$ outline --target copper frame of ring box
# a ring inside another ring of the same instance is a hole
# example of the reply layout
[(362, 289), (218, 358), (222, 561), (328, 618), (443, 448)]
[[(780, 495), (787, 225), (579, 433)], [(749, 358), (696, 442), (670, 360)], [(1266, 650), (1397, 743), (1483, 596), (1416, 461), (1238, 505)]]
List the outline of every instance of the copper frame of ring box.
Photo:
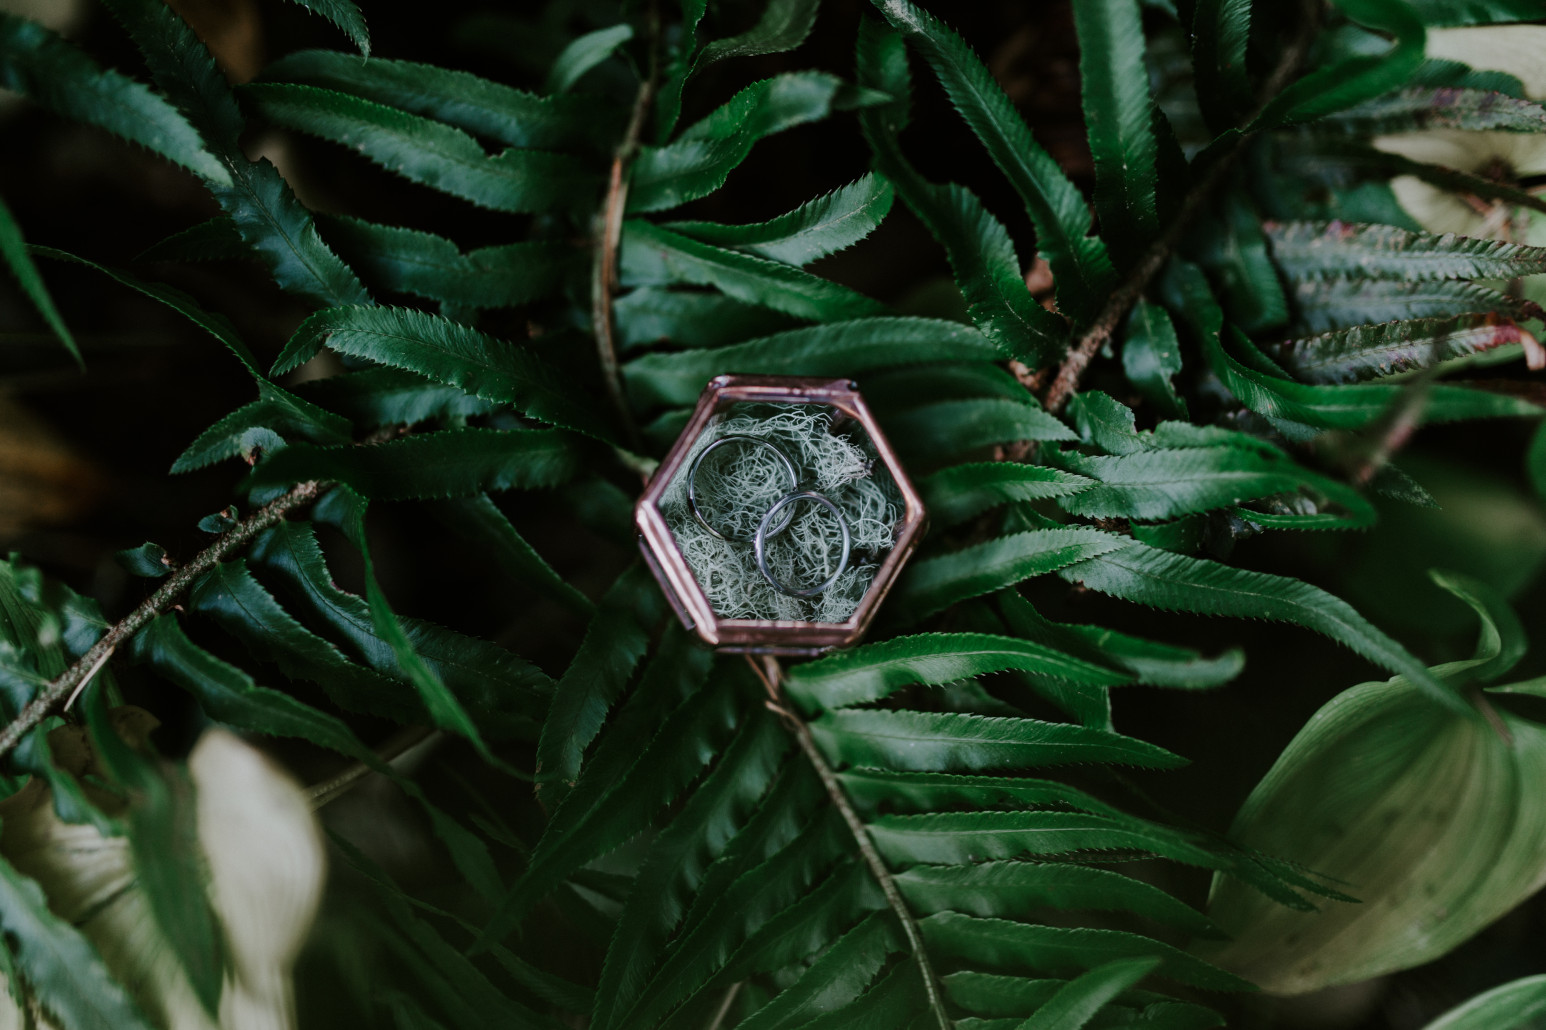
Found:
[[(643, 556), (682, 623), (711, 647), (724, 652), (784, 655), (810, 655), (853, 645), (864, 635), (891, 586), (923, 535), (927, 520), (925, 506), (852, 380), (760, 375), (723, 375), (710, 380), (684, 430), (654, 474), (635, 507), (635, 523)], [(868, 436), (880, 462), (892, 478), (903, 501), (903, 515), (896, 527), (894, 544), (877, 569), (869, 587), (853, 614), (843, 623), (726, 619), (717, 615), (679, 548), (660, 508), (661, 498), (684, 464), (691, 449), (715, 416), (733, 406), (749, 403), (826, 405), (859, 425)]]

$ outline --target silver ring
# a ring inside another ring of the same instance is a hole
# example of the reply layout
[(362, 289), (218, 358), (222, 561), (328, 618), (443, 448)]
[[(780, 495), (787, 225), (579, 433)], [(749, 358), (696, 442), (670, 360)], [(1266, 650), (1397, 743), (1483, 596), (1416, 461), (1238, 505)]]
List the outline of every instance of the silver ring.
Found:
[[(696, 497), (696, 476), (705, 458), (718, 447), (734, 441), (746, 442), (769, 449), (778, 457), (789, 479), (789, 489), (794, 492), (799, 487), (798, 475), (792, 460), (776, 445), (767, 439), (743, 434), (729, 434), (717, 439), (698, 454), (690, 468), (687, 483), (687, 499), (691, 515), (697, 523), (715, 537), (729, 542), (732, 538), (726, 536), (712, 526), (700, 511)], [(791, 512), (780, 525), (768, 535), (775, 536), (784, 531), (792, 523), (794, 516)], [(746, 542), (745, 538), (735, 538), (740, 542)]]
[[(824, 495), (813, 491), (795, 491), (783, 497), (764, 514), (754, 537), (754, 549), (758, 569), (771, 586), (788, 597), (809, 597), (824, 592), (834, 585), (848, 567), (851, 550), (851, 534), (846, 520), (838, 506)], [(814, 587), (799, 589), (792, 588), (779, 581), (769, 569), (766, 556), (766, 540), (786, 528), (793, 517), (792, 513), (777, 531), (770, 533), (769, 528), (773, 517), (782, 509), (801, 499), (812, 500), (828, 509), (837, 520), (842, 534), (842, 554), (837, 570), (826, 580)]]

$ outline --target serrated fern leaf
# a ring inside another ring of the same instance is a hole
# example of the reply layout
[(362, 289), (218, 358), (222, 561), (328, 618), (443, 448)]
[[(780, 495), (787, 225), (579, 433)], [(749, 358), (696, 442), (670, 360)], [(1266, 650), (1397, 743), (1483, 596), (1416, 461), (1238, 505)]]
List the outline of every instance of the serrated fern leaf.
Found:
[(1418, 369), (1433, 368), (1459, 358), (1534, 339), (1528, 331), (1506, 318), (1487, 313), (1438, 318), (1420, 318), (1358, 326), (1303, 339), (1289, 340), (1272, 349), (1275, 357), (1298, 378), (1313, 383), (1344, 383), (1377, 378)]
[(1005, 503), (1063, 497), (1079, 493), (1096, 485), (1094, 480), (1059, 469), (1008, 462), (986, 462), (952, 466), (923, 479), (917, 484), (930, 514), (931, 523), (937, 527), (947, 527), (967, 520), (987, 510)]
[(704, 46), (698, 57), (696, 67), (700, 69), (718, 61), (738, 57), (780, 53), (794, 49), (804, 42), (814, 25), (821, 0), (768, 0), (757, 23), (749, 29), (735, 36), (713, 41)]
[(298, 392), (306, 398), (321, 403), (327, 410), (339, 412), (361, 428), (375, 429), (390, 425), (411, 425), (437, 419), (461, 419), (494, 413), (501, 405), (470, 394), (457, 387), (433, 382), (415, 373), (389, 367), (375, 367), (296, 384)]
[(1252, 6), (1250, 0), (1199, 0), (1192, 17), (1192, 49), (1198, 101), (1212, 129), (1219, 133), (1235, 125), (1248, 106), (1253, 90), (1247, 67), (1247, 50), (1250, 33)]
[(244, 259), (252, 256), (233, 219), (227, 215), (220, 215), (172, 234), (143, 251), (137, 258), (141, 261), (187, 261), (191, 262)]
[(1116, 960), (1083, 974), (1058, 989), (1018, 1030), (1081, 1030), (1114, 999), (1159, 966), (1161, 960), (1156, 957)]
[(808, 202), (790, 212), (768, 221), (749, 225), (727, 225), (710, 222), (685, 222), (667, 223), (666, 228), (706, 243), (739, 250), (796, 266), (803, 266), (853, 245), (870, 234), (890, 210), (894, 192), (889, 181), (870, 173), (853, 183)]
[(18, 225), (8, 207), (0, 199), (0, 256), (40, 315), (78, 363), (83, 363), (78, 346), (51, 297), (36, 266), (32, 261)]
[(1412, 86), (1362, 103), (1316, 122), (1314, 128), (1318, 131), (1332, 130), (1362, 139), (1392, 133), (1420, 132), (1435, 129), (1455, 129), (1467, 131), (1507, 131), (1531, 133), (1546, 131), (1546, 107), (1496, 91), (1459, 87)]
[(668, 342), (683, 347), (717, 347), (751, 339), (795, 324), (795, 319), (765, 307), (713, 292), (671, 290), (653, 287), (642, 287), (629, 292), (614, 300), (613, 309), (623, 349), (628, 350), (659, 342)]
[(1169, 315), (1161, 306), (1140, 300), (1129, 317), (1121, 354), (1124, 372), (1128, 380), (1145, 400), (1156, 407), (1162, 417), (1184, 418), (1188, 415), (1185, 402), (1178, 394), (1173, 379), (1183, 368), (1179, 341)]
[(1339, 222), (1269, 222), (1264, 225), (1275, 261), (1291, 279), (1303, 279), (1353, 276), (1407, 280), (1512, 278), (1546, 272), (1546, 248), (1448, 234), (1438, 235), (1411, 231), (1385, 225), (1364, 225)]
[(634, 33), (631, 25), (624, 23), (589, 32), (576, 38), (555, 57), (549, 69), (545, 90), (550, 94), (561, 94), (567, 92), (589, 71), (609, 58), (618, 47), (632, 38)]
[(574, 206), (593, 198), (600, 182), (589, 166), (570, 156), (554, 152), (512, 147), (492, 156), (461, 129), (336, 91), (285, 83), (255, 83), (241, 88), (243, 99), (274, 124), (315, 135), (352, 148), (384, 168), (412, 181), (497, 211), (524, 213)]
[(587, 616), (592, 615), (597, 608), (586, 596), (554, 570), (520, 533), (501, 509), (486, 494), (475, 497), (452, 499), (430, 505), (430, 511), (440, 523), (470, 542), (514, 581), (518, 581), (525, 587), (544, 592), (560, 603)]
[(928, 61), (954, 105), (1018, 193), (1037, 232), (1038, 247), (1050, 263), (1057, 283), (1060, 307), (1080, 323), (1092, 317), (1114, 284), (1114, 273), (1103, 242), (1091, 234), (1091, 215), (1081, 194), (1036, 141), (1000, 87), (963, 40), (933, 16), (905, 0), (875, 0), (882, 14)]
[(1316, 334), (1356, 326), (1413, 319), (1453, 317), (1470, 313), (1494, 312), (1515, 322), (1538, 316), (1534, 303), (1470, 282), (1443, 280), (1416, 281), (1372, 280), (1351, 276), (1321, 280), (1307, 279), (1292, 284), (1294, 313), (1298, 330)]
[(916, 363), (952, 361), (992, 361), (998, 354), (989, 341), (970, 327), (935, 319), (875, 317), (791, 330), (725, 347), (645, 355), (628, 362), (623, 371), (630, 394), (642, 407), (655, 404), (682, 405), (693, 403), (709, 379), (729, 367), (745, 373), (844, 376)]
[(891, 920), (883, 913), (869, 915), (841, 937), (804, 970), (799, 980), (738, 1025), (738, 1030), (779, 1030), (807, 1026), (818, 1017), (843, 1009), (867, 991), (875, 976), (891, 955), (902, 949), (902, 944)]
[(932, 458), (936, 460), (987, 446), (1029, 440), (1069, 440), (1075, 435), (1062, 422), (1033, 403), (1028, 393), (1020, 399), (990, 397), (942, 401), (924, 405), (881, 419), (889, 439), (906, 460)]
[(347, 36), (359, 49), (362, 56), (369, 57), (371, 49), (368, 27), (360, 10), (351, 0), (290, 0), (294, 3), (329, 21)]

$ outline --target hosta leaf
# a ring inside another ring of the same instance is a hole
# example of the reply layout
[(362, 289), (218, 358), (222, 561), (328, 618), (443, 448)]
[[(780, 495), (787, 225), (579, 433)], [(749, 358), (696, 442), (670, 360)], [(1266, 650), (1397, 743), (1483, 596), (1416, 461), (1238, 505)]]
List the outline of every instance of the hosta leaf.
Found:
[(296, 4), (331, 22), (357, 46), (364, 57), (369, 57), (371, 48), (368, 29), (362, 13), (351, 0), (291, 0)]
[(945, 911), (919, 921), (928, 945), (963, 960), (1005, 970), (1033, 969), (1038, 975), (1072, 976), (1114, 960), (1159, 957), (1158, 976), (1210, 990), (1229, 991), (1248, 989), (1250, 984), (1166, 944), (1122, 931), (1066, 928), (1025, 924), (998, 919), (979, 919)]
[(1095, 204), (1103, 238), (1131, 261), (1161, 231), (1157, 198), (1157, 146), (1153, 126), (1154, 111), (1150, 96), (1142, 21), (1138, 0), (1090, 0), (1073, 6), (1073, 14), (1080, 46), (1082, 100), (1096, 174)]
[(513, 405), (530, 416), (604, 440), (610, 435), (589, 403), (536, 355), (465, 325), (437, 316), (407, 308), (355, 307), (318, 311), (299, 326), (275, 364), (273, 375), (288, 371), (311, 358), (323, 344), (335, 351), (418, 373), (431, 379), (453, 385), (482, 398)]
[(897, 136), (908, 119), (911, 87), (905, 47), (898, 35), (866, 20), (861, 25), (857, 67), (861, 83), (892, 95), (890, 104), (861, 111), (860, 123), (873, 151), (877, 168), (895, 184), (899, 195), (945, 250), (972, 320), (1003, 354), (1037, 366), (1055, 358), (1068, 329), (1061, 318), (1041, 308), (1026, 287), (1019, 258), (1005, 228), (969, 190), (954, 184), (938, 186), (918, 176), (902, 152)]
[(546, 79), (546, 93), (559, 94), (567, 92), (589, 71), (609, 58), (618, 47), (632, 38), (634, 33), (631, 25), (624, 23), (589, 32), (575, 39), (554, 58)]
[(1161, 960), (1158, 956), (1114, 961), (1093, 969), (1062, 986), (1035, 1014), (1027, 1019), (1017, 1030), (1079, 1030), (1122, 993), (1158, 967)]
[(1440, 318), (1409, 318), (1405, 321), (1358, 326), (1304, 339), (1286, 341), (1273, 349), (1273, 356), (1300, 379), (1316, 383), (1345, 383), (1438, 366), (1451, 360), (1534, 338), (1527, 331), (1509, 319), (1490, 313)]
[(1247, 52), (1251, 23), (1251, 3), (1247, 0), (1198, 0), (1192, 20), (1192, 49), (1198, 101), (1213, 131), (1221, 132), (1236, 125), (1250, 104), (1254, 91), (1247, 69)]
[(794, 49), (804, 42), (813, 27), (819, 7), (819, 0), (768, 0), (756, 25), (740, 34), (708, 43), (699, 54), (696, 67), (700, 69), (720, 60), (736, 57), (780, 53)]
[(1030, 577), (1050, 572), (1121, 546), (1121, 539), (1087, 527), (1023, 531), (940, 556), (913, 562), (897, 586), (888, 611), (899, 622), (914, 621), (957, 602), (1012, 585)]
[(1153, 885), (1108, 869), (1063, 862), (994, 861), (955, 866), (915, 865), (895, 874), (895, 881), (912, 909), (922, 915), (946, 910), (985, 917), (1006, 915), (1018, 918), (1033, 918), (1044, 909), (1131, 912), (1196, 934), (1213, 935), (1218, 932), (1205, 916)]
[(150, 1025), (128, 995), (107, 970), (98, 951), (78, 930), (49, 911), (47, 899), (36, 881), (20, 875), (9, 862), (0, 857), (0, 923), (11, 942), (6, 948), (14, 958), (15, 967), (44, 1006), (71, 1026), (92, 1026), (150, 1030)]
[(1184, 760), (1157, 746), (1114, 733), (1071, 724), (966, 714), (860, 709), (841, 709), (825, 713), (810, 723), (812, 733), (829, 759), (836, 763), (860, 766), (879, 765), (894, 769), (928, 771), (969, 771), (1092, 762), (1101, 762), (1168, 769), (1184, 764)]
[(1096, 486), (1094, 480), (1058, 469), (1010, 462), (987, 462), (952, 466), (920, 480), (918, 485), (930, 515), (931, 524), (937, 527), (947, 527), (967, 520), (989, 509), (1006, 503), (1069, 496)]
[(253, 470), (252, 485), (286, 485), (316, 479), (342, 483), (366, 497), (381, 500), (464, 497), (491, 491), (553, 487), (571, 478), (581, 468), (581, 453), (570, 436), (555, 430), (503, 430), (463, 428), (409, 436), (369, 446), (344, 445), (327, 447), (296, 443), (268, 457)]
[(23, 291), (49, 327), (79, 363), (83, 363), (78, 346), (53, 301), (41, 276), (28, 253), (25, 242), (10, 210), (0, 201), (0, 257), (16, 278)]
[(664, 341), (684, 347), (715, 347), (750, 339), (794, 324), (795, 320), (771, 309), (713, 292), (667, 290), (661, 288), (645, 287), (632, 290), (616, 299), (613, 309), (624, 350)]
[(382, 167), (408, 179), (493, 210), (522, 213), (562, 208), (591, 200), (600, 182), (589, 166), (565, 154), (512, 147), (490, 157), (472, 137), (458, 128), (333, 90), (287, 83), (255, 83), (242, 87), (242, 98), (273, 124), (325, 138), (355, 150)]
[(1265, 225), (1275, 262), (1293, 279), (1329, 278), (1334, 276), (1406, 280), (1512, 278), (1546, 272), (1546, 248), (1448, 234), (1440, 235), (1409, 231), (1386, 225), (1363, 225), (1340, 222), (1270, 222)]
[(537, 751), (537, 769), (540, 780), (539, 793), (551, 804), (563, 799), (579, 774), (583, 753), (598, 734), (609, 710), (625, 689), (636, 666), (649, 646), (652, 629), (662, 612), (660, 590), (646, 570), (637, 565), (617, 580), (596, 609), (580, 648), (556, 686), (553, 701), (545, 719)]
[(853, 245), (870, 234), (890, 210), (894, 193), (889, 181), (871, 173), (849, 185), (805, 203), (791, 212), (768, 221), (749, 225), (727, 225), (710, 222), (668, 222), (667, 228), (705, 243), (739, 250), (796, 266), (803, 266)]
[(885, 370), (906, 364), (945, 361), (991, 361), (998, 356), (993, 346), (976, 330), (958, 323), (932, 319), (877, 317), (786, 331), (726, 347), (644, 355), (628, 363), (623, 370), (630, 393), (642, 407), (654, 404), (685, 405), (694, 402), (709, 379), (729, 368), (741, 373), (846, 376), (872, 370)]
[(619, 275), (625, 283), (659, 285), (677, 282), (713, 286), (737, 300), (762, 305), (795, 317), (817, 321), (830, 321), (882, 314), (883, 305), (846, 287), (779, 262), (706, 244), (639, 219), (624, 223)]
[(874, 0), (886, 19), (927, 59), (952, 102), (1021, 197), (1037, 234), (1037, 247), (1050, 263), (1056, 281), (1060, 308), (1080, 323), (1091, 319), (1113, 288), (1114, 272), (1103, 242), (1091, 234), (1092, 219), (1084, 198), (1051, 157), (1037, 144), (1006, 95), (980, 60), (958, 36), (933, 16), (905, 0)]
[(1162, 417), (1187, 418), (1186, 403), (1178, 394), (1172, 380), (1182, 367), (1180, 345), (1168, 313), (1158, 305), (1140, 300), (1134, 307), (1128, 321), (1126, 336), (1122, 349), (1123, 370), (1129, 381), (1145, 400), (1154, 405)]
[(39, 23), (0, 12), (0, 87), (22, 94), (62, 116), (97, 126), (142, 146), (216, 184), (229, 185), (232, 176), (224, 164), (208, 150), (197, 131), (173, 105), (138, 82), (96, 64), (92, 58)]
[(1036, 405), (1028, 393), (1023, 399), (985, 398), (945, 401), (925, 405), (881, 419), (887, 436), (906, 459), (938, 460), (943, 457), (993, 445), (1029, 440), (1071, 440), (1075, 435), (1062, 422)]
[(1445, 1013), (1425, 1026), (1423, 1030), (1517, 1030), (1546, 1015), (1546, 976), (1538, 975), (1512, 981), (1478, 995)]
[(471, 498), (458, 498), (430, 505), (430, 511), (443, 525), (475, 545), (479, 551), (502, 569), (512, 582), (519, 582), (523, 587), (546, 592), (549, 596), (570, 608), (588, 616), (594, 613), (596, 607), (586, 596), (554, 570), (517, 530), (507, 517), (486, 494)]
[(526, 304), (554, 292), (568, 275), (583, 262), (583, 254), (570, 244), (547, 241), (520, 242), (480, 248), (464, 253), (450, 240), (426, 232), (376, 224), (353, 218), (331, 217), (324, 221), (324, 231), (353, 267), (384, 288), (450, 304), (474, 308), (500, 308)]
[(748, 85), (718, 109), (682, 132), (675, 141), (661, 147), (643, 147), (633, 163), (627, 211), (637, 213), (665, 210), (710, 194), (723, 185), (730, 172), (745, 159), (756, 142), (769, 135), (824, 118), (833, 111), (849, 110), (884, 100), (879, 95), (856, 88), (825, 72), (808, 71), (783, 74)]
[(1532, 303), (1470, 282), (1442, 280), (1390, 281), (1349, 276), (1322, 280), (1306, 279), (1293, 284), (1293, 303), (1297, 323), (1305, 332), (1318, 333), (1376, 323), (1455, 316), (1466, 313), (1493, 312), (1516, 321), (1538, 316)]
[(1365, 620), (1345, 602), (1312, 585), (1285, 577), (1234, 568), (1218, 563), (1162, 551), (1134, 542), (1099, 553), (1097, 557), (1059, 569), (1059, 576), (1093, 590), (1167, 610), (1287, 621), (1320, 632), (1379, 664), (1409, 677), (1442, 705), (1459, 711), (1467, 708), (1455, 693), (1435, 679), (1405, 648)]
[(1316, 123), (1316, 129), (1331, 129), (1358, 138), (1368, 138), (1383, 134), (1425, 131), (1435, 129), (1456, 129), (1470, 131), (1511, 131), (1531, 133), (1546, 131), (1546, 107), (1502, 93), (1472, 88), (1414, 86), (1372, 99)]
[(1009, 669), (1033, 671), (1065, 680), (1107, 685), (1124, 682), (1126, 677), (1037, 644), (1006, 637), (975, 633), (932, 633), (901, 637), (867, 645), (794, 667), (786, 680), (790, 694), (809, 712), (879, 700), (910, 684), (938, 685)]
[(326, 50), (304, 50), (286, 55), (264, 67), (263, 79), (319, 87), (348, 94), (435, 120), (509, 146), (554, 149), (588, 146), (599, 150), (621, 126), (622, 119), (612, 107), (584, 97), (542, 96), (520, 90), (465, 72), (414, 62), (376, 58), (364, 62), (349, 54)]
[(892, 922), (886, 914), (877, 913), (868, 916), (836, 942), (803, 972), (801, 978), (737, 1026), (739, 1030), (789, 1030), (806, 1027), (815, 1017), (841, 1009), (865, 992), (871, 981), (890, 955), (901, 948), (901, 942)]

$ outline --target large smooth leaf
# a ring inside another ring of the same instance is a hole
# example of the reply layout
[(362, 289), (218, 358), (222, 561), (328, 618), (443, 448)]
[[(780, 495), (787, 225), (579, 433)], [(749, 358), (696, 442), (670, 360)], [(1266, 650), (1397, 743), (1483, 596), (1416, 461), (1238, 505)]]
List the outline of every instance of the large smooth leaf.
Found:
[(1450, 1010), (1425, 1026), (1424, 1030), (1517, 1030), (1546, 1015), (1546, 974), (1518, 979), (1491, 989)]

